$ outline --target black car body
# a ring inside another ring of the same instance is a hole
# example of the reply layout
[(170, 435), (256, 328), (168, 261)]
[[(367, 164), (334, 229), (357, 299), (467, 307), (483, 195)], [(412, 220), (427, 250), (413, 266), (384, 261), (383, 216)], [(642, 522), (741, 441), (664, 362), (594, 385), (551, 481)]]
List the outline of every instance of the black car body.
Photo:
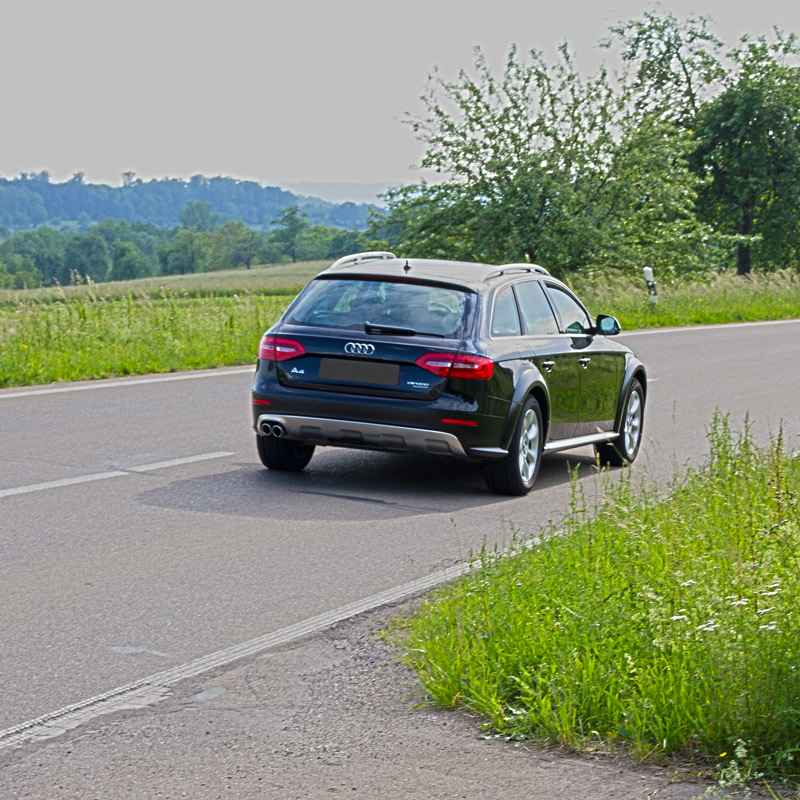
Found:
[(619, 464), (635, 459), (641, 439), (647, 371), (628, 348), (608, 338), (620, 331), (616, 319), (602, 314), (594, 321), (572, 291), (541, 268), (530, 264), (494, 266), (482, 264), (397, 258), (387, 252), (349, 255), (315, 278), (262, 339), (253, 390), (253, 417), (260, 459), (270, 469), (303, 470), (317, 445), (450, 455), (482, 463), (488, 487), (504, 494), (524, 494), (533, 486), (542, 453), (593, 444), (604, 462)]

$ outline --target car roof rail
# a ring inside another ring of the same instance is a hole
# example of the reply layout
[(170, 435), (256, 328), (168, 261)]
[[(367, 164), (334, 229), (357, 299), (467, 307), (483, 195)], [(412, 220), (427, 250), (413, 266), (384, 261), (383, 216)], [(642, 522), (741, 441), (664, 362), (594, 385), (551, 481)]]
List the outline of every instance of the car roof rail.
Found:
[(519, 273), (534, 273), (546, 275), (550, 275), (549, 271), (539, 265), (523, 263), (511, 263), (502, 265), (495, 271), (486, 276), (487, 279), (499, 277), (506, 274)]
[(397, 259), (393, 253), (384, 251), (368, 251), (349, 255), (340, 258), (331, 265), (328, 269), (336, 269), (371, 261)]

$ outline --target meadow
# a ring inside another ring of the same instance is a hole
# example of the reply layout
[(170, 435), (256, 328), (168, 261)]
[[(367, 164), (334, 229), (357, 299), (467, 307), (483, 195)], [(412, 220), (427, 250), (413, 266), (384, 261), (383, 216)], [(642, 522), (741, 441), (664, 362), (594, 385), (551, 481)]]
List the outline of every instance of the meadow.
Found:
[[(0, 290), (0, 387), (5, 387), (224, 366), (254, 362), (260, 337), (279, 317), (296, 293), (329, 263), (317, 261), (128, 281), (20, 291)], [(742, 279), (728, 273), (695, 280), (677, 280), (659, 284), (659, 304), (651, 304), (643, 281), (606, 273), (577, 276), (571, 283), (593, 313), (611, 313), (618, 317), (624, 329), (800, 317), (800, 280), (796, 273), (786, 271)]]
[(574, 749), (626, 750), (644, 759), (668, 760), (713, 773), (724, 783), (742, 783), (760, 777), (797, 783), (800, 779), (800, 588), (800, 458), (787, 456), (780, 438), (764, 450), (756, 447), (747, 428), (736, 434), (719, 414), (710, 426), (710, 454), (706, 464), (675, 478), (670, 486), (634, 485), (628, 475), (608, 487), (600, 507), (590, 515), (576, 484), (567, 521), (535, 544), (518, 541), (510, 553), (482, 552), (466, 577), (426, 598), (416, 614), (402, 623), (399, 635), (407, 662), (419, 671), (426, 696), (438, 706), (465, 708), (486, 718), (485, 733), (513, 740), (551, 741)]

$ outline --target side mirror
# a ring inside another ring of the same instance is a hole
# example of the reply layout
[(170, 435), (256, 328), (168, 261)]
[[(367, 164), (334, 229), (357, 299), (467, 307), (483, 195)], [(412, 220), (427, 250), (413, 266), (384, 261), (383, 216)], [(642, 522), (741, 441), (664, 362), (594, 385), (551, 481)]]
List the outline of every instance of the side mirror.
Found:
[(612, 316), (603, 314), (599, 314), (596, 319), (595, 329), (597, 333), (607, 336), (611, 336), (619, 334), (621, 330), (621, 326), (616, 318)]

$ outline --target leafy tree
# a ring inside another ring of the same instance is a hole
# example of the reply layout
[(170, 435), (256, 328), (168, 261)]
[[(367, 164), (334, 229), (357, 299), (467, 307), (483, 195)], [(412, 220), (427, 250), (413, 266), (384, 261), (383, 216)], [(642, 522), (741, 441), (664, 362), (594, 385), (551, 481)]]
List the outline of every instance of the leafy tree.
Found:
[(335, 230), (331, 239), (330, 245), (325, 257), (329, 259), (335, 260), (344, 256), (366, 250), (367, 246), (362, 240), (361, 234), (356, 230)]
[(751, 249), (757, 247), (764, 261), (777, 264), (798, 263), (800, 225), (800, 68), (786, 64), (786, 56), (799, 54), (795, 37), (779, 37), (776, 42), (746, 41), (731, 53), (737, 69), (726, 81), (724, 91), (698, 111), (694, 124), (698, 141), (694, 161), (697, 172), (707, 172), (714, 179), (701, 197), (699, 208), (702, 214), (725, 230), (741, 236), (736, 255), (737, 273), (744, 276), (751, 271)]
[(642, 19), (626, 21), (610, 27), (610, 36), (601, 42), (601, 47), (610, 48), (616, 43), (622, 43), (622, 59), (635, 67), (635, 73), (629, 87), (637, 109), (644, 114), (656, 113), (674, 121), (685, 122), (696, 115), (704, 101), (712, 94), (715, 83), (725, 77), (726, 71), (721, 62), (722, 41), (708, 29), (710, 17), (691, 17), (683, 21), (668, 13), (664, 17), (652, 12), (645, 12)]
[(213, 244), (213, 236), (209, 233), (196, 231), (191, 228), (183, 228), (178, 230), (174, 237), (167, 242), (159, 246), (158, 253), (162, 274), (185, 274), (203, 271), (207, 265)]
[(9, 256), (16, 255), (21, 257), (26, 263), (25, 271), (32, 270), (39, 281), (48, 285), (58, 281), (60, 272), (63, 262), (67, 236), (60, 233), (49, 227), (42, 227), (32, 231), (25, 231), (14, 234), (0, 245), (0, 255), (8, 267), (11, 263)]
[(272, 239), (280, 243), (293, 262), (297, 262), (297, 249), (300, 238), (308, 229), (310, 224), (305, 213), (300, 211), (297, 205), (293, 205), (281, 211), (272, 222), (281, 227), (271, 234)]
[(326, 226), (317, 225), (309, 227), (299, 238), (297, 245), (297, 258), (303, 261), (314, 260), (318, 260), (326, 258), (332, 244), (335, 234), (335, 230)]
[(723, 43), (708, 31), (706, 18), (691, 18), (682, 23), (670, 14), (663, 18), (648, 12), (643, 18), (614, 26), (607, 47), (617, 40), (623, 44), (622, 57), (634, 67), (636, 105), (675, 121), (697, 139), (690, 162), (693, 170), (707, 181), (700, 192), (697, 207), (698, 218), (735, 239), (738, 274), (750, 273), (753, 252), (757, 253), (763, 266), (800, 264), (800, 69), (797, 64), (800, 51), (795, 35), (785, 36), (776, 28), (774, 40), (744, 38), (724, 59), (721, 53)]
[(178, 217), (183, 228), (193, 228), (199, 232), (212, 232), (218, 227), (219, 215), (211, 211), (211, 204), (203, 201), (192, 201), (187, 203), (183, 210), (179, 213)]
[(218, 235), (222, 248), (221, 261), (223, 266), (237, 267), (244, 264), (249, 270), (263, 248), (263, 236), (250, 228), (242, 222), (227, 222), (221, 228)]
[(63, 285), (71, 282), (71, 277), (74, 273), (84, 279), (88, 278), (96, 282), (105, 280), (110, 264), (108, 249), (102, 237), (92, 234), (75, 234), (69, 237), (65, 250), (63, 263), (58, 275), (59, 282)]
[(117, 241), (114, 246), (111, 259), (111, 266), (108, 278), (115, 281), (129, 280), (146, 276), (150, 274), (150, 263), (146, 257), (132, 241)]
[(643, 258), (679, 269), (704, 266), (710, 256), (711, 230), (694, 222), (692, 205), (701, 180), (689, 172), (686, 162), (692, 143), (671, 122), (629, 111), (629, 94), (614, 87), (603, 69), (587, 80), (580, 77), (564, 45), (559, 62), (550, 67), (535, 50), (523, 61), (511, 49), (503, 76), (495, 78), (479, 50), (475, 50), (474, 77), (462, 71), (454, 83), (433, 76), (424, 98), (427, 114), (422, 118), (409, 120), (418, 138), (428, 147), (421, 166), (435, 170), (443, 179), (438, 183), (400, 187), (387, 193), (388, 214), (374, 222), (370, 234), (409, 255), (503, 262), (538, 261), (559, 272), (591, 266), (639, 267)]

